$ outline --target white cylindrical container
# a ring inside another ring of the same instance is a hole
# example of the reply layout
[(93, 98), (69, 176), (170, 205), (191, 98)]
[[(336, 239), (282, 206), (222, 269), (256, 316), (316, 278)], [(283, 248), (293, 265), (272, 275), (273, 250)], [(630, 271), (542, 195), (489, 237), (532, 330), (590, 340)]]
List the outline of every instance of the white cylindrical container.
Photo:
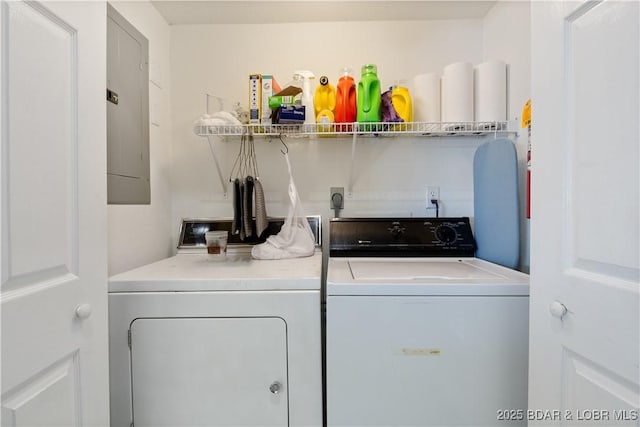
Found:
[(505, 62), (500, 60), (493, 60), (479, 64), (474, 71), (474, 86), (475, 94), (474, 98), (475, 108), (475, 122), (498, 122), (507, 120), (507, 67)]
[(434, 73), (426, 73), (415, 76), (413, 80), (414, 89), (413, 92), (413, 100), (414, 120), (418, 122), (441, 122), (441, 95), (440, 76)]
[(474, 105), (473, 99), (474, 93), (473, 85), (474, 81), (473, 76), (473, 64), (466, 62), (459, 62), (448, 65), (444, 68), (442, 82), (442, 122), (472, 122), (474, 119), (473, 109)]

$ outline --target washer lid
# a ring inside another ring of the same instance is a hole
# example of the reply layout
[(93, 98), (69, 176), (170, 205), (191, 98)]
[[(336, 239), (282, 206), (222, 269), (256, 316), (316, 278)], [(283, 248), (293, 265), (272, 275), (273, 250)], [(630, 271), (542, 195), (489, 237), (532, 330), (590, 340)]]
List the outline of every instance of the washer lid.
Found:
[(529, 275), (475, 258), (359, 258), (329, 258), (327, 277), (327, 296), (349, 295), (359, 296), (424, 296), (451, 295), (484, 296), (527, 296), (529, 292)]
[(354, 280), (375, 280), (412, 281), (443, 280), (447, 281), (458, 280), (474, 281), (491, 279), (496, 280), (503, 280), (507, 277), (496, 272), (490, 272), (461, 260), (452, 261), (439, 261), (421, 262), (400, 260), (388, 261), (382, 260), (378, 261), (350, 260), (349, 264)]

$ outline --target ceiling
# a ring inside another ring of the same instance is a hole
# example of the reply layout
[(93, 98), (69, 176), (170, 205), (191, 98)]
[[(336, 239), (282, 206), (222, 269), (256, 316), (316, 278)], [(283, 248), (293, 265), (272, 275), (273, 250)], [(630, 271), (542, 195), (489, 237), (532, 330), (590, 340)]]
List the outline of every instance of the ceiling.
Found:
[(304, 0), (274, 1), (242, 1), (238, 0), (226, 1), (205, 0), (197, 1), (153, 0), (152, 3), (170, 25), (207, 24), (243, 24), (344, 21), (371, 21), (477, 19), (483, 18), (496, 1), (473, 0), (469, 1), (448, 0), (436, 1), (348, 1), (326, 0), (322, 1)]

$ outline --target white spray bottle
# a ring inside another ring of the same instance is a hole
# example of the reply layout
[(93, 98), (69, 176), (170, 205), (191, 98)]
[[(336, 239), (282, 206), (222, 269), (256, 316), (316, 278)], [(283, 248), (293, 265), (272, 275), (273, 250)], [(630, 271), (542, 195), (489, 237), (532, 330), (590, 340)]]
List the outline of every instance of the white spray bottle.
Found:
[(315, 79), (315, 75), (311, 71), (305, 70), (295, 71), (294, 75), (295, 74), (299, 74), (303, 77), (302, 98), (302, 103), (305, 107), (305, 124), (315, 124), (314, 105), (313, 101), (314, 93), (313, 80)]

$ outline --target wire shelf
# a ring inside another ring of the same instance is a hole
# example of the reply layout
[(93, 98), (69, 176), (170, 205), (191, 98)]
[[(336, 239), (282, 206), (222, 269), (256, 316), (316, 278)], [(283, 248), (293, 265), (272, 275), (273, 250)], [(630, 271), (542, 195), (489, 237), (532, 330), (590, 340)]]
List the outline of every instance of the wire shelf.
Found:
[(477, 136), (509, 133), (507, 121), (496, 121), (494, 122), (406, 122), (396, 123), (386, 122), (364, 123), (295, 124), (258, 124), (236, 125), (210, 125), (196, 126), (195, 131), (199, 136), (219, 136), (223, 137), (238, 136), (245, 134), (268, 137), (276, 136), (299, 137), (326, 136), (349, 136), (355, 134), (365, 136), (396, 136), (407, 135), (433, 137)]

